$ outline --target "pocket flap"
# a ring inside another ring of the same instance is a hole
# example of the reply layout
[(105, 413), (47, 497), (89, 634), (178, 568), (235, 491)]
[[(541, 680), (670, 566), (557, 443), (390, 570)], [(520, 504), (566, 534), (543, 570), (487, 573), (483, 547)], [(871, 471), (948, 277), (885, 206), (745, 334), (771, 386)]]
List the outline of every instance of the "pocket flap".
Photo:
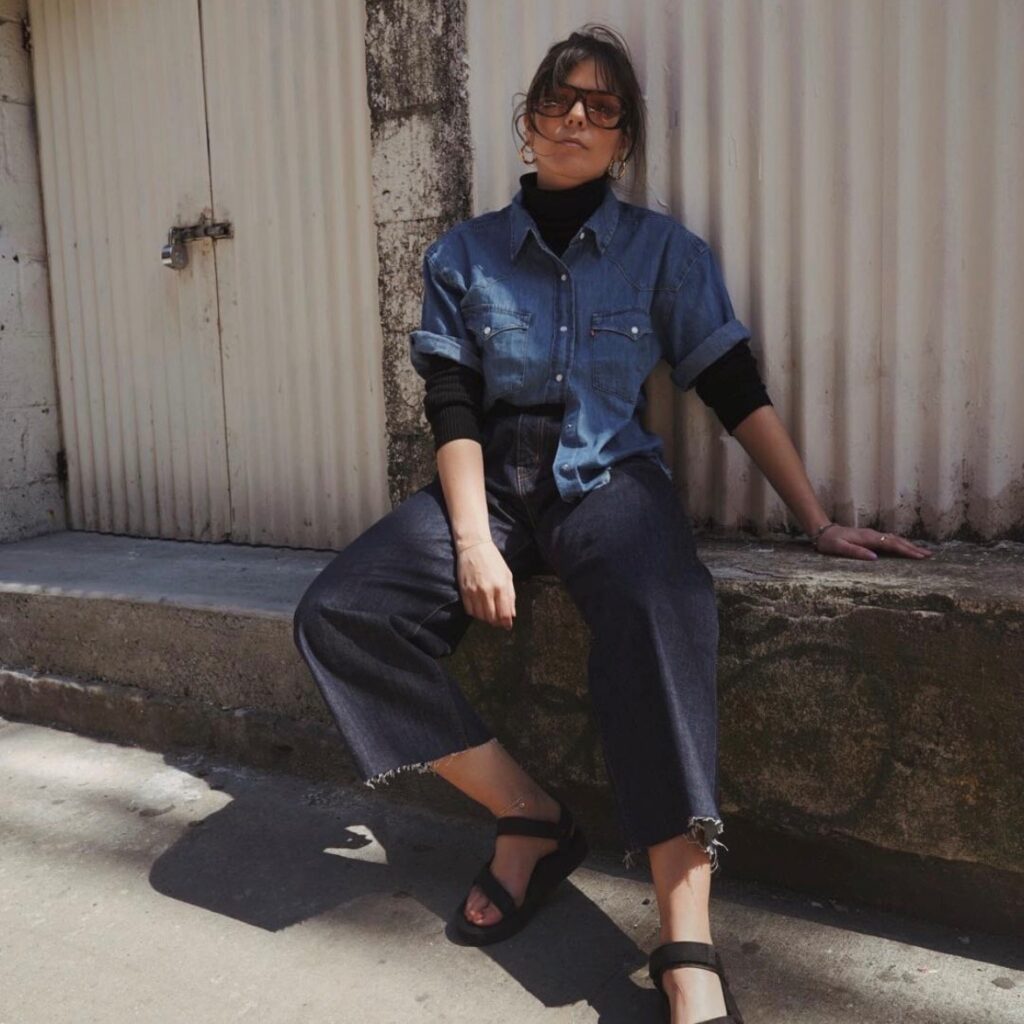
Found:
[(521, 311), (485, 306), (477, 306), (463, 311), (464, 321), (480, 340), (485, 340), (503, 331), (511, 329), (528, 329), (534, 317), (533, 311)]
[(636, 339), (653, 332), (653, 324), (649, 313), (639, 309), (629, 309), (625, 310), (593, 313), (591, 319), (591, 336), (600, 331), (608, 331), (623, 335), (629, 338)]

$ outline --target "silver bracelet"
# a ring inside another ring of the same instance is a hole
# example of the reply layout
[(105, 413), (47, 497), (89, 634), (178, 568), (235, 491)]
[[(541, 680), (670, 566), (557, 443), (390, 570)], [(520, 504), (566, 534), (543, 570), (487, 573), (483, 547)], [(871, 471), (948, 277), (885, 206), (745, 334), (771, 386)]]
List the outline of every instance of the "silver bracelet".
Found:
[(475, 542), (460, 549), (456, 549), (457, 554), (460, 554), (469, 549), (484, 543), (493, 542), (493, 538), (489, 538), (478, 542)]
[(830, 521), (817, 529), (812, 538), (812, 543), (816, 550), (817, 548), (818, 539), (825, 530), (832, 526), (838, 525), (834, 522)]

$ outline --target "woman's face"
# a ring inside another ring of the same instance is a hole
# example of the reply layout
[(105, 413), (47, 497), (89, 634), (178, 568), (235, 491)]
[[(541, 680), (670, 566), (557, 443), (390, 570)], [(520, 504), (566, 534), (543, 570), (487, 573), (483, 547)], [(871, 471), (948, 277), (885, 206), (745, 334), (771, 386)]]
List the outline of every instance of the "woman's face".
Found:
[[(542, 189), (561, 189), (575, 186), (603, 175), (614, 158), (623, 158), (630, 142), (624, 130), (597, 127), (588, 120), (582, 98), (578, 97), (567, 113), (548, 117), (539, 112), (533, 114), (539, 132), (533, 132), (526, 121), (525, 139), (536, 156), (537, 184)], [(567, 78), (568, 84), (584, 89), (599, 89), (604, 87), (597, 79), (595, 61), (591, 58), (577, 64)]]

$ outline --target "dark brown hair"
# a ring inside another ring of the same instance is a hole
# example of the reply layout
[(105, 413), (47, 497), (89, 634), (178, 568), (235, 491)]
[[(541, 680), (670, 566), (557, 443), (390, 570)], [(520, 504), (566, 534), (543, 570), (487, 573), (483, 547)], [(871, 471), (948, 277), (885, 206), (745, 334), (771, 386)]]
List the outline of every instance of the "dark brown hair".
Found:
[(533, 114), (542, 93), (564, 83), (571, 71), (581, 62), (593, 57), (599, 85), (625, 98), (628, 119), (621, 125), (629, 140), (629, 147), (626, 155), (628, 175), (622, 181), (630, 180), (630, 193), (638, 193), (646, 188), (646, 105), (625, 40), (613, 28), (597, 23), (587, 23), (567, 38), (551, 46), (536, 71), (526, 93), (515, 94), (523, 97), (516, 105), (513, 116), (513, 129), (521, 143), (526, 140), (520, 122), (525, 118), (531, 129), (539, 134)]

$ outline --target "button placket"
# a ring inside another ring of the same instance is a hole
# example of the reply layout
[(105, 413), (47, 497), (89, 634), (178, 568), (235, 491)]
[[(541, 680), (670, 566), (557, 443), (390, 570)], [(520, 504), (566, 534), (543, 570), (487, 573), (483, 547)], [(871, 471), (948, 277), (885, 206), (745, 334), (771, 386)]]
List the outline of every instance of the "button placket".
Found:
[[(565, 306), (572, 307), (572, 291), (570, 285), (568, 289), (559, 293), (559, 310), (558, 314), (560, 317)], [(568, 354), (564, 346), (559, 346), (559, 361), (564, 363)], [(564, 270), (558, 270), (560, 282), (568, 282), (568, 273)], [(558, 383), (563, 383), (565, 373), (560, 371), (554, 374), (554, 380)], [(567, 335), (569, 329), (567, 324), (559, 324), (559, 335)]]

